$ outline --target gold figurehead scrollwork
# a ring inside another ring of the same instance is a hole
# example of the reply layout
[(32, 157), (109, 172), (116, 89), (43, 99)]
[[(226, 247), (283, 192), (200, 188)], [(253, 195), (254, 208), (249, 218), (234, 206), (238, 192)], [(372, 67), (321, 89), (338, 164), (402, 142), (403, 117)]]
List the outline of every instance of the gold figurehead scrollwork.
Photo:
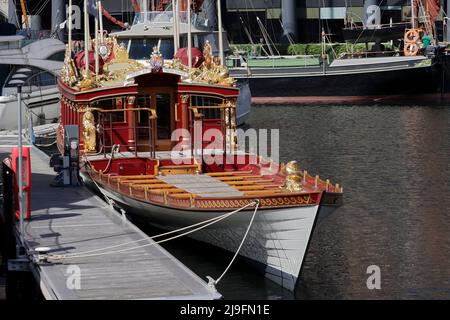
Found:
[(91, 111), (91, 110), (88, 109), (84, 112), (83, 117), (83, 127), (84, 147), (85, 151), (89, 152), (96, 151), (96, 129), (94, 115)]
[(115, 40), (114, 47), (115, 56), (113, 61), (116, 63), (124, 62), (128, 62), (129, 60), (129, 55), (126, 48), (124, 43), (123, 42), (119, 45), (117, 44), (117, 40)]
[(114, 58), (109, 62), (105, 64), (103, 68), (105, 73), (104, 78), (102, 81), (102, 85), (110, 85), (117, 84), (126, 80), (126, 77), (130, 74), (143, 69), (144, 65), (135, 60), (129, 58), (129, 55), (126, 47), (124, 43), (118, 44), (116, 39), (114, 36), (113, 41), (113, 46)]
[(190, 76), (193, 81), (204, 83), (212, 84), (216, 84), (226, 86), (233, 86), (235, 82), (233, 78), (229, 76), (228, 69), (225, 65), (222, 65), (218, 57), (214, 57), (212, 53), (212, 48), (210, 43), (206, 40), (204, 47), (203, 53), (204, 61), (200, 67), (192, 70)]
[(302, 179), (299, 174), (299, 170), (298, 163), (295, 161), (291, 161), (286, 164), (287, 165), (282, 165), (281, 173), (286, 175), (286, 178), (284, 183), (282, 187), (281, 187), (284, 191), (293, 192), (299, 192), (303, 190), (302, 183), (301, 184)]
[(63, 67), (60, 73), (61, 80), (66, 84), (70, 86), (73, 86), (77, 84), (80, 78), (80, 76), (79, 72), (76, 67), (73, 59), (68, 45), (66, 45), (66, 49)]

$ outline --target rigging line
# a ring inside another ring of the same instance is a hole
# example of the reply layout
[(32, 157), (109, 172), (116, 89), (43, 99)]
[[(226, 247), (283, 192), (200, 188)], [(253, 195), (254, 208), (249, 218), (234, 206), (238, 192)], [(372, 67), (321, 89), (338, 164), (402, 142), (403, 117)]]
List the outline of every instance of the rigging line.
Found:
[[(382, 3), (386, 0), (381, 0), (380, 4), (379, 5), (380, 17), (380, 21), (381, 19), (381, 6), (384, 4)], [(376, 28), (374, 28), (371, 36), (370, 39), (372, 42), (374, 35), (375, 37)], [(381, 24), (381, 21), (380, 22)]]
[[(273, 20), (274, 19), (269, 19), (268, 14), (269, 11), (268, 10), (269, 6), (267, 0), (264, 0), (264, 2), (266, 6), (265, 10), (266, 16), (266, 25), (269, 25), (270, 23), (270, 29), (271, 27), (272, 34), (274, 37), (275, 39), (276, 35)], [(271, 0), (271, 5), (273, 8), (273, 4)]]
[(36, 15), (40, 15), (41, 13), (47, 5), (48, 4), (50, 0), (45, 0), (45, 2), (38, 11), (38, 12), (34, 14)]
[[(243, 21), (242, 15), (239, 9), (237, 9), (237, 14), (239, 19), (242, 26), (245, 27), (245, 23)], [(243, 38), (242, 33), (242, 31), (239, 27), (239, 36), (241, 40)], [(250, 35), (249, 42), (253, 44), (253, 40), (252, 40)], [(246, 34), (248, 38), (249, 34), (246, 33), (245, 30), (244, 31)]]
[(295, 44), (294, 43), (294, 41), (289, 32), (285, 32), (287, 31), (285, 30), (283, 22), (282, 23), (281, 19), (279, 19), (280, 24), (284, 32), (282, 33), (285, 33), (286, 37), (291, 45)]
[[(248, 30), (247, 26), (246, 25), (246, 21), (245, 23), (244, 18), (240, 9), (238, 5), (237, 7), (235, 3), (234, 4), (237, 8), (237, 10), (240, 20), (243, 25), (245, 29), (247, 29), (245, 32), (249, 38), (250, 41), (253, 45), (254, 43), (254, 42), (249, 31)], [(249, 21), (248, 16), (248, 10), (247, 13), (247, 21)]]
[[(329, 25), (328, 19), (324, 19), (325, 21), (327, 32), (325, 33), (330, 34), (331, 34), (330, 28)], [(324, 0), (322, 0), (322, 8), (325, 8), (325, 4)]]
[[(257, 46), (254, 42), (249, 31), (247, 27), (241, 18), (241, 22), (243, 25), (244, 30), (248, 37), (252, 45), (256, 47)], [(261, 45), (260, 48), (268, 57), (269, 55), (269, 53), (265, 50), (264, 46)]]
[[(356, 44), (363, 34), (365, 29), (364, 30), (364, 26), (363, 28), (359, 34), (357, 38), (353, 43), (353, 45)], [(371, 35), (370, 39), (373, 39), (374, 35), (375, 35), (376, 29), (373, 29), (372, 36)], [(381, 6), (383, 4), (384, 0), (381, 0), (380, 5)], [(380, 10), (380, 15), (381, 13), (381, 8)], [(360, 16), (360, 19), (363, 20), (365, 19), (361, 19), (361, 17)], [(364, 25), (364, 21), (363, 22), (363, 27)]]
[(274, 52), (273, 52), (271, 44), (275, 46), (274, 47), (279, 57), (280, 55), (280, 53), (274, 44), (267, 31), (259, 18), (260, 17), (257, 17), (257, 21), (263, 34), (263, 36), (265, 40), (270, 52), (272, 56), (275, 56)]
[(38, 11), (41, 5), (45, 0), (39, 0), (39, 3), (35, 5), (33, 9), (35, 10), (31, 11), (30, 9), (29, 13), (30, 11), (30, 15), (35, 15), (35, 11), (36, 13), (37, 9)]
[(238, 17), (240, 18), (240, 21), (243, 27), (244, 31), (246, 34), (251, 44), (253, 45), (255, 44), (252, 38), (250, 33), (245, 24), (243, 21), (242, 17)]

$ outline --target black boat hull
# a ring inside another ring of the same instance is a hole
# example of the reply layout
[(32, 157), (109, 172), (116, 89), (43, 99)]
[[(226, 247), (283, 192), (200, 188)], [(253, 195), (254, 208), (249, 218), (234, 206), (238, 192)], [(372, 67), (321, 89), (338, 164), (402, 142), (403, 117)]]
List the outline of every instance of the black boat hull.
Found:
[(420, 67), (418, 68), (400, 69), (381, 71), (354, 73), (310, 75), (294, 75), (259, 77), (249, 77), (248, 79), (253, 97), (360, 97), (411, 96), (421, 94), (438, 93), (436, 79), (431, 67)]

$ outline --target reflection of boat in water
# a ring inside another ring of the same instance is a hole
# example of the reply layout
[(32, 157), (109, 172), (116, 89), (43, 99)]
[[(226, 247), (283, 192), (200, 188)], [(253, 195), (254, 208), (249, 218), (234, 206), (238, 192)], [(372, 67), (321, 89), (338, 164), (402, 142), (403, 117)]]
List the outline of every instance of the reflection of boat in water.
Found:
[[(57, 121), (59, 114), (58, 106), (59, 104), (59, 94), (56, 84), (56, 78), (63, 64), (65, 46), (61, 41), (54, 39), (25, 39), (25, 37), (20, 35), (10, 35), (6, 36), (0, 36), (0, 85), (1, 89), (0, 104), (0, 129), (17, 129), (17, 89), (13, 83), (18, 80), (24, 81), (22, 98), (23, 104), (32, 116), (33, 124), (40, 124)], [(24, 122), (26, 115), (24, 112)]]
[[(179, 27), (180, 43), (181, 53), (175, 50), (173, 37), (174, 31), (174, 12), (168, 9), (164, 11), (144, 12), (136, 14), (133, 24), (128, 30), (111, 34), (117, 38), (119, 43), (123, 42), (126, 45), (130, 58), (140, 61), (145, 60), (149, 58), (149, 53), (155, 45), (158, 48), (164, 59), (169, 60), (176, 55), (181, 58), (180, 54), (186, 56), (188, 25), (187, 12), (181, 11), (179, 17)], [(195, 48), (202, 48), (207, 41), (211, 44), (213, 52), (217, 52), (219, 50), (218, 46), (217, 33), (211, 31), (214, 26), (209, 25), (209, 21), (193, 14), (191, 30), (194, 44), (194, 50), (201, 53), (201, 51)], [(238, 99), (236, 113), (238, 126), (248, 120), (250, 114), (251, 100), (251, 93), (249, 87), (248, 82), (241, 80), (238, 84), (240, 90), (240, 94)], [(201, 56), (193, 55), (193, 64), (203, 59)], [(179, 60), (187, 61), (187, 57)]]
[(95, 75), (68, 55), (59, 83), (61, 94), (61, 123), (58, 137), (60, 153), (74, 152), (78, 145), (81, 150), (80, 164), (81, 176), (86, 183), (98, 189), (115, 205), (132, 214), (143, 217), (151, 224), (167, 230), (197, 230), (188, 236), (236, 253), (263, 268), (266, 276), (284, 287), (293, 290), (298, 279), (308, 245), (320, 215), (325, 216), (342, 204), (342, 188), (301, 171), (295, 161), (280, 165), (256, 155), (238, 151), (236, 137), (236, 106), (239, 90), (224, 70), (224, 66), (213, 56), (211, 47), (207, 41), (203, 53), (204, 63), (189, 70), (177, 60), (164, 62), (156, 46), (151, 56), (145, 63), (129, 58), (127, 48), (110, 39), (105, 42), (108, 47), (104, 68)]

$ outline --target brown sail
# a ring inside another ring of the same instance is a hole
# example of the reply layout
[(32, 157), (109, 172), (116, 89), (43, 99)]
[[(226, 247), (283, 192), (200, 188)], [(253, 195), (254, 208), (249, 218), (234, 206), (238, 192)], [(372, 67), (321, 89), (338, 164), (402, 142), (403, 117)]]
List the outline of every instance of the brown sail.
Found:
[(435, 23), (436, 19), (440, 12), (441, 6), (441, 0), (414, 0), (414, 4), (416, 15), (417, 17), (417, 12), (421, 12), (421, 8), (424, 12), (424, 14), (427, 19), (426, 20), (426, 32), (431, 34), (432, 35), (434, 34), (435, 30)]

